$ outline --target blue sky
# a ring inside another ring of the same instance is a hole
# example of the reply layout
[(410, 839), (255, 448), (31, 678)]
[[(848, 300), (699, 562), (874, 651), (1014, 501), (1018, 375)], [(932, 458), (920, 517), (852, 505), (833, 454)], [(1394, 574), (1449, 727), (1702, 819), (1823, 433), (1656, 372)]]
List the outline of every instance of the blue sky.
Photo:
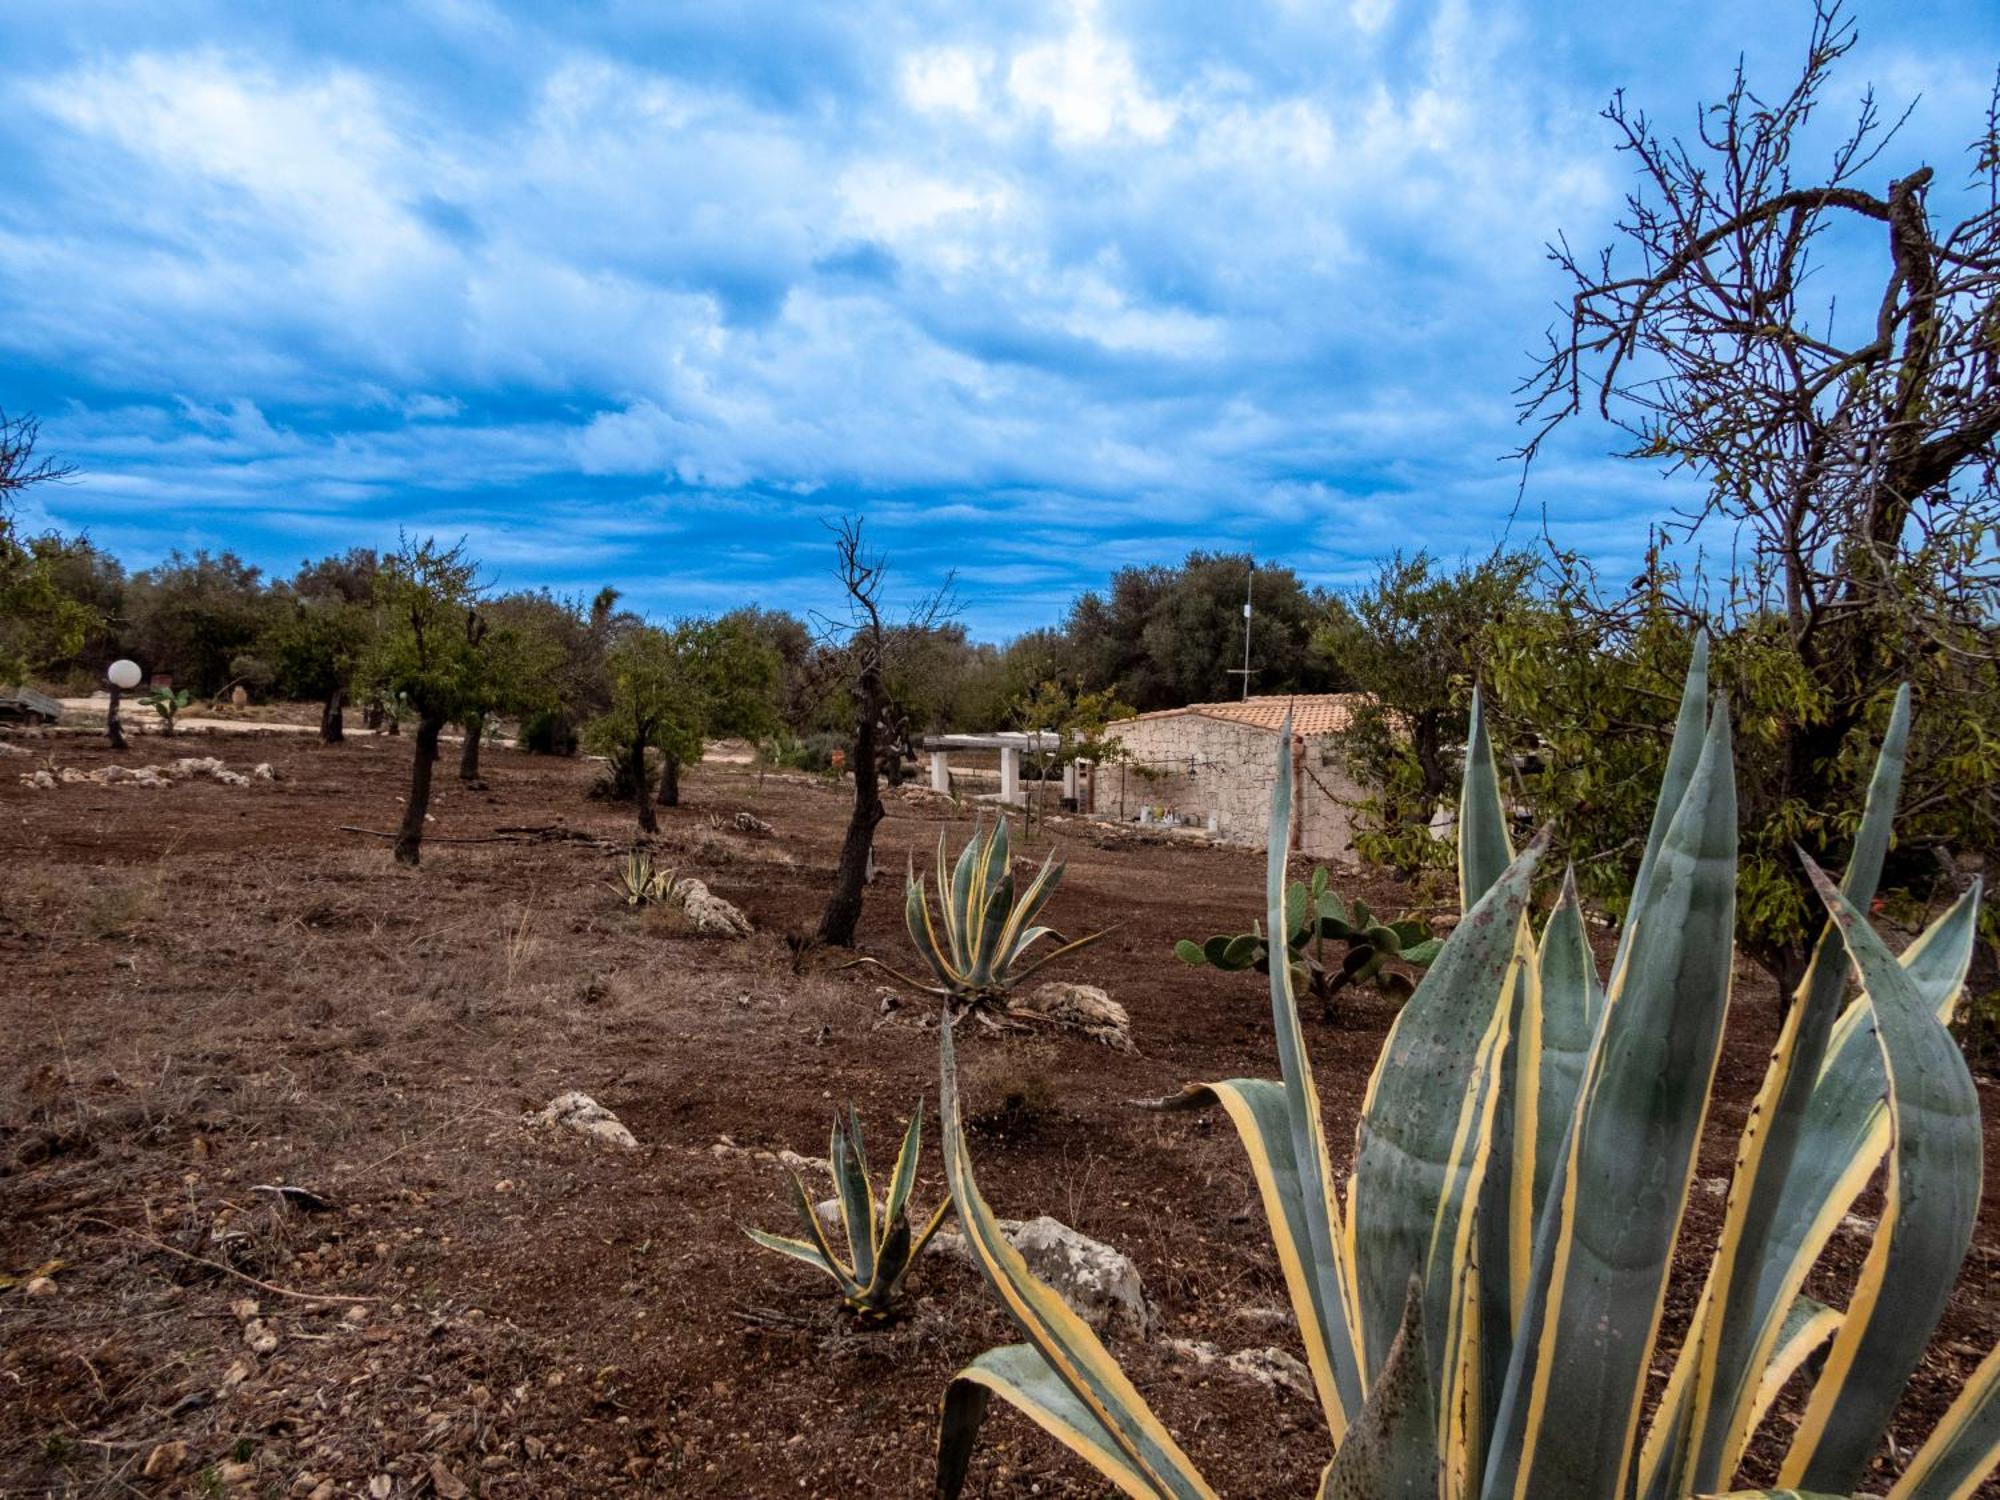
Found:
[[(608, 580), (658, 615), (830, 603), (824, 516), (864, 512), (907, 594), (956, 569), (967, 624), (994, 639), (1047, 620), (1118, 565), (1249, 546), (1331, 586), (1356, 581), (1390, 548), (1485, 549), (1516, 506), (1511, 393), (1562, 289), (1541, 248), (1559, 230), (1581, 246), (1602, 243), (1628, 181), (1599, 110), (1615, 86), (1681, 129), (1744, 52), (1754, 78), (1788, 83), (1807, 34), (1808, 4), (1332, 0), (1328, 3), (714, 4), (345, 0), (345, 4), (9, 0), (0, 25), (0, 406), (42, 414), (45, 444), (82, 471), (29, 517), (88, 532), (135, 566), (179, 549), (230, 547), (277, 572), (347, 545), (392, 543), (398, 526), (467, 538), (500, 586), (589, 590)], [(1881, 177), (1929, 160), (1956, 185), (2000, 55), (2000, 6), (1863, 2), (1860, 40), (1827, 102), (1836, 123), (1870, 81), (1893, 106), (1922, 96)], [(1579, 424), (1532, 473), (1518, 538), (1545, 510), (1556, 538), (1621, 567), (1672, 496), (1655, 474), (1606, 458), (1615, 434)]]

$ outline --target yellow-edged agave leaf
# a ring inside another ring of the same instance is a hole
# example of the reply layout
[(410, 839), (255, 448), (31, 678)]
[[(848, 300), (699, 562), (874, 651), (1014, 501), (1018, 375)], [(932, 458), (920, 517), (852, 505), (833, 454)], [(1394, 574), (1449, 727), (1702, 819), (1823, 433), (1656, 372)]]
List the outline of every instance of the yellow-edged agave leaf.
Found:
[[(1352, 1311), (1355, 1290), (1347, 1276), (1341, 1220), (1316, 1087), (1309, 1065), (1289, 965), (1272, 963), (1268, 975), (1282, 1081), (1242, 1079), (1190, 1086), (1178, 1102), (1186, 1106), (1218, 1101), (1235, 1124), (1251, 1162), (1332, 1440), (1338, 1446), (1363, 1405), (1366, 1377)], [(1281, 731), (1271, 803), (1266, 878), (1266, 913), (1272, 930), (1283, 931), (1287, 857), (1282, 831), (1289, 827), (1293, 793), (1289, 714)]]
[(848, 1136), (836, 1123), (830, 1139), (829, 1160), (844, 1229), (847, 1236), (854, 1280), (864, 1287), (873, 1282), (876, 1240), (875, 1205), (864, 1159), (858, 1152), (851, 1151)]
[(1112, 1443), (1104, 1427), (1060, 1378), (1034, 1345), (1019, 1344), (996, 1347), (979, 1355), (950, 1381), (941, 1405), (937, 1493), (948, 1500), (961, 1494), (980, 1425), (995, 1392), (1080, 1456), (1134, 1500), (1156, 1500), (1163, 1493)]
[(1805, 1296), (1795, 1298), (1782, 1325), (1778, 1342), (1762, 1371), (1751, 1398), (1751, 1429), (1767, 1415), (1781, 1390), (1798, 1370), (1835, 1335), (1843, 1319), (1841, 1311)]
[(1820, 1492), (1791, 1489), (1763, 1489), (1730, 1492), (1726, 1495), (1699, 1496), (1699, 1500), (1850, 1500), (1845, 1496), (1828, 1495)]
[(1540, 1036), (1533, 1203), (1537, 1218), (1546, 1200), (1604, 1002), (1572, 869), (1566, 872), (1560, 897), (1542, 935), (1537, 957), (1540, 992)]
[[(1123, 1486), (1135, 1476), (1149, 1488), (1127, 1489), (1127, 1493), (1165, 1500), (1214, 1500), (1214, 1493), (1087, 1324), (1067, 1307), (1058, 1293), (1034, 1276), (1017, 1250), (1005, 1238), (976, 1185), (960, 1119), (951, 1021), (940, 1027), (941, 1105), (947, 1178), (969, 1249), (988, 1281), (1060, 1384), (1076, 1399), (1071, 1414), (1084, 1414), (1097, 1425), (1090, 1443), (1073, 1448), (1095, 1464), (1097, 1451), (1108, 1449), (1121, 1457), (1118, 1468), (1098, 1464), (1099, 1470)], [(962, 1409), (955, 1414), (950, 1458), (962, 1484), (964, 1464), (952, 1456), (974, 1440), (977, 1415)], [(1011, 1402), (1023, 1387), (978, 1382)], [(1042, 1422), (1040, 1410), (1023, 1406), (1028, 1415)]]
[(2000, 1346), (1987, 1355), (1890, 1493), (1889, 1500), (1969, 1500), (1986, 1477), (2000, 1469)]
[(1660, 847), (1685, 795), (1704, 746), (1709, 715), (1708, 692), (1709, 641), (1705, 631), (1696, 636), (1679, 708), (1645, 849), (1636, 872), (1626, 916), (1610, 972), (1614, 989), (1636, 929), (1631, 917), (1643, 899)]
[(1310, 1191), (1294, 1151), (1289, 1095), (1281, 1082), (1240, 1079), (1191, 1086), (1167, 1103), (1173, 1108), (1200, 1108), (1219, 1103), (1237, 1129), (1253, 1170), (1321, 1406), (1337, 1446), (1363, 1402), (1359, 1357), (1348, 1313), (1348, 1300), (1342, 1281), (1344, 1261), (1336, 1252), (1330, 1261), (1331, 1275), (1322, 1276), (1319, 1257), (1327, 1240), (1325, 1210), (1319, 1195)]
[(1461, 912), (1469, 912), (1515, 861), (1494, 755), (1485, 720), (1482, 695), (1476, 688), (1470, 705), (1469, 730), (1458, 815), (1457, 842)]
[(1428, 1377), (1423, 1322), (1425, 1297), (1421, 1279), (1413, 1275), (1407, 1284), (1399, 1327), (1367, 1402), (1323, 1476), (1318, 1500), (1435, 1500), (1440, 1490), (1440, 1460), (1435, 1438), (1437, 1427), (1433, 1391)]
[[(1844, 991), (1847, 967), (1841, 942), (1828, 922), (1786, 1021), (1740, 1139), (1723, 1228), (1704, 1291), (1705, 1318), (1691, 1333), (1681, 1358), (1694, 1360), (1691, 1382), (1681, 1386), (1691, 1404), (1685, 1440), (1662, 1459), (1677, 1488), (1715, 1489), (1728, 1482), (1751, 1433), (1753, 1396), (1777, 1343), (1797, 1286), (1775, 1286), (1761, 1303), (1759, 1281), (1786, 1229), (1778, 1215), (1806, 1125), (1811, 1099)], [(1909, 699), (1906, 687), (1896, 696), (1843, 883), (1850, 897), (1864, 906), (1872, 899), (1889, 846), (1904, 767), (1909, 723)]]
[[(1358, 1128), (1355, 1171), (1349, 1189), (1349, 1227), (1354, 1265), (1366, 1269), (1357, 1289), (1365, 1369), (1379, 1369), (1400, 1323), (1403, 1288), (1410, 1274), (1425, 1275), (1433, 1357), (1440, 1343), (1456, 1281), (1449, 1266), (1430, 1267), (1433, 1243), (1457, 1244), (1456, 1216), (1471, 1210), (1464, 1174), (1470, 1160), (1460, 1151), (1488, 1104), (1478, 1080), (1495, 1067), (1505, 1038), (1522, 952), (1518, 939), (1535, 866), (1544, 847), (1540, 840), (1522, 853), (1460, 921), (1395, 1021), (1384, 1046)], [(1454, 1217), (1450, 1226), (1440, 1222), (1441, 1209)]]
[[(1890, 1142), (1881, 1051), (1872, 1032), (1872, 1009), (1865, 995), (1848, 1005), (1835, 1026), (1810, 1096), (1756, 1276), (1756, 1296), (1750, 1316), (1761, 1333), (1751, 1357), (1768, 1374), (1769, 1351), (1778, 1344), (1776, 1309), (1790, 1306), (1851, 1205), (1881, 1165)], [(1960, 995), (1977, 936), (1978, 892), (1969, 890), (1898, 959), (1927, 1005), (1942, 1023), (1950, 1016)], [(1682, 1491), (1672, 1461), (1684, 1455), (1685, 1443), (1665, 1444), (1669, 1412), (1688, 1413), (1696, 1351), (1691, 1344), (1676, 1364), (1647, 1445), (1639, 1494), (1647, 1500)], [(1720, 1473), (1733, 1473), (1762, 1414), (1749, 1406), (1749, 1387), (1733, 1417), (1731, 1444)], [(1707, 1327), (1712, 1276), (1692, 1326)]]
[(1587, 1069), (1536, 1257), (1529, 1305), (1503, 1391), (1483, 1488), (1488, 1500), (1597, 1500), (1626, 1494), (1637, 1459), (1638, 1420), (1676, 1240), (1694, 1171), (1728, 1001), (1733, 953), (1736, 804), (1728, 715), (1718, 706), (1687, 789), (1661, 843), (1641, 903), (1632, 914), (1633, 935)]
[[(1482, 1102), (1475, 1192), (1477, 1243), (1458, 1250), (1456, 1240), (1445, 1241), (1452, 1258), (1475, 1254), (1481, 1271), (1472, 1281), (1479, 1297), (1474, 1347), (1464, 1353), (1471, 1367), (1493, 1372), (1478, 1388), (1481, 1407), (1470, 1425), (1477, 1434), (1490, 1430), (1530, 1270), (1534, 1210), (1533, 1187), (1540, 1111), (1541, 1019), (1533, 953), (1526, 964), (1516, 964), (1506, 1017), (1479, 1088), (1491, 1096)], [(1457, 825), (1461, 913), (1470, 913), (1515, 859), (1495, 758), (1486, 723), (1482, 694), (1474, 690)], [(1452, 1289), (1461, 1279), (1448, 1261), (1430, 1268), (1429, 1340), (1434, 1354), (1440, 1350), (1440, 1313), (1454, 1305)], [(1461, 1393), (1452, 1388), (1453, 1373), (1463, 1361), (1434, 1359), (1430, 1373), (1447, 1405), (1458, 1401)], [(1446, 1341), (1457, 1347), (1456, 1329)]]
[(1978, 1096), (1957, 1044), (1867, 921), (1815, 865), (1807, 865), (1870, 998), (1886, 1077), (1890, 1146), (1884, 1210), (1848, 1310), (1780, 1472), (1781, 1483), (1850, 1489), (1873, 1451), (1944, 1306), (1971, 1240), (1983, 1173)]

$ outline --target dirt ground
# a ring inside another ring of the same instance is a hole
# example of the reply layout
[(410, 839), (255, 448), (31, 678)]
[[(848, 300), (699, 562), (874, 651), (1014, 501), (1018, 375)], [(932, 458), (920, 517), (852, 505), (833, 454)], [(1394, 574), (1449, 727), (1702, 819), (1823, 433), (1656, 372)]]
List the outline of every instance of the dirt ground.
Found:
[[(850, 1330), (826, 1281), (745, 1241), (745, 1223), (791, 1233), (780, 1149), (821, 1156), (834, 1108), (856, 1105), (879, 1157), (921, 1101), (928, 1110), (918, 1207), (938, 1197), (936, 1037), (915, 1004), (885, 1011), (883, 976), (785, 943), (817, 920), (846, 808), (842, 788), (708, 764), (686, 778), (684, 807), (664, 812), (659, 858), (745, 909), (759, 932), (741, 944), (696, 937), (659, 913), (632, 913), (608, 887), (632, 832), (631, 811), (586, 798), (593, 767), (488, 750), (485, 791), (460, 788), (446, 761), (422, 868), (398, 868), (380, 837), (399, 818), (408, 741), (230, 737), (135, 741), (125, 765), (200, 753), (274, 764), (276, 782), (27, 790), (15, 778), (41, 759), (0, 757), (0, 1273), (49, 1271), (53, 1293), (0, 1292), (0, 1493), (26, 1495), (904, 1496), (929, 1492), (936, 1402), (955, 1367), (1013, 1332), (970, 1268), (935, 1254), (913, 1272), (908, 1316), (880, 1333)], [(1192, 1079), (1276, 1074), (1260, 980), (1186, 968), (1169, 951), (1175, 937), (1238, 929), (1260, 905), (1256, 854), (1115, 836), (1073, 820), (1054, 829), (1071, 865), (1051, 918), (1067, 931), (1120, 925), (1061, 974), (1105, 987), (1132, 1011), (1139, 1057), (1077, 1039), (972, 1040), (964, 1050), (982, 1187), (1002, 1214), (1050, 1214), (1134, 1257), (1165, 1334), (1239, 1348), (1294, 1344), (1279, 1274), (1244, 1156), (1225, 1120), (1133, 1108)], [(1127, 1338), (1113, 1347), (1226, 1496), (1310, 1495), (1327, 1452), (1311, 1403)], [(1989, 1189), (1976, 1248), (1877, 1473), (1886, 1483), (2000, 1330), (2000, 1211)], [(922, 798), (891, 798), (862, 951), (907, 966), (898, 895), (906, 856), (927, 866), (942, 822), (956, 842), (971, 822)], [(1021, 1419), (995, 1410), (969, 1492), (981, 1496), (1100, 1496), (1105, 1489)], [(1308, 1027), (1334, 1142), (1343, 1151), (1391, 1011), (1366, 999)], [(1772, 1036), (1769, 985), (1744, 971), (1702, 1175), (1721, 1176)], [(523, 1121), (567, 1089), (586, 1090), (622, 1117), (642, 1145), (628, 1153)], [(88, 770), (110, 759), (95, 741), (23, 739), (35, 756)], [(1866, 1241), (1840, 1239), (1823, 1290), (1854, 1274)], [(1410, 904), (1379, 877), (1343, 881), (1385, 911)], [(2000, 1089), (1982, 1079), (1990, 1164), (2000, 1155)], [(1691, 1240), (1713, 1232), (1722, 1199), (1697, 1187)], [(326, 1211), (283, 1206), (265, 1187), (307, 1187)], [(741, 810), (773, 825), (768, 839), (725, 826)]]

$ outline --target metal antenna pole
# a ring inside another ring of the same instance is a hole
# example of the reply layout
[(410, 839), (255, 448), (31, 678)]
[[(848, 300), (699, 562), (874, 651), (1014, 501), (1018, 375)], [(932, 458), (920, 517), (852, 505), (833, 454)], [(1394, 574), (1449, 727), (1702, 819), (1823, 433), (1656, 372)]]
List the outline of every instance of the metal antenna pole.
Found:
[(1250, 695), (1249, 688), (1252, 675), (1251, 658), (1252, 589), (1254, 582), (1254, 555), (1249, 559), (1246, 577), (1246, 593), (1243, 607), (1244, 629), (1244, 650), (1243, 665), (1241, 669), (1228, 669), (1229, 675), (1241, 675), (1243, 682), (1242, 698), (1245, 702)]

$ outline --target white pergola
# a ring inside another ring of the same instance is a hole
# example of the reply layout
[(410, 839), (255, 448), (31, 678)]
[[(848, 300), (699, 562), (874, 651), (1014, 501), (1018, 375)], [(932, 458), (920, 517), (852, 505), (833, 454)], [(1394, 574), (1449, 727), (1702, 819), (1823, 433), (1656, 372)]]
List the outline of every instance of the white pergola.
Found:
[[(1021, 782), (1021, 758), (1024, 752), (1037, 754), (1060, 749), (1060, 736), (1051, 730), (1033, 731), (1003, 731), (981, 734), (950, 734), (926, 736), (922, 746), (930, 752), (930, 785), (934, 791), (950, 793), (948, 758), (951, 750), (999, 750), (1001, 759), (999, 802), (1020, 807), (1026, 801)], [(1064, 766), (1063, 796), (1077, 797), (1077, 769), (1074, 761)]]

